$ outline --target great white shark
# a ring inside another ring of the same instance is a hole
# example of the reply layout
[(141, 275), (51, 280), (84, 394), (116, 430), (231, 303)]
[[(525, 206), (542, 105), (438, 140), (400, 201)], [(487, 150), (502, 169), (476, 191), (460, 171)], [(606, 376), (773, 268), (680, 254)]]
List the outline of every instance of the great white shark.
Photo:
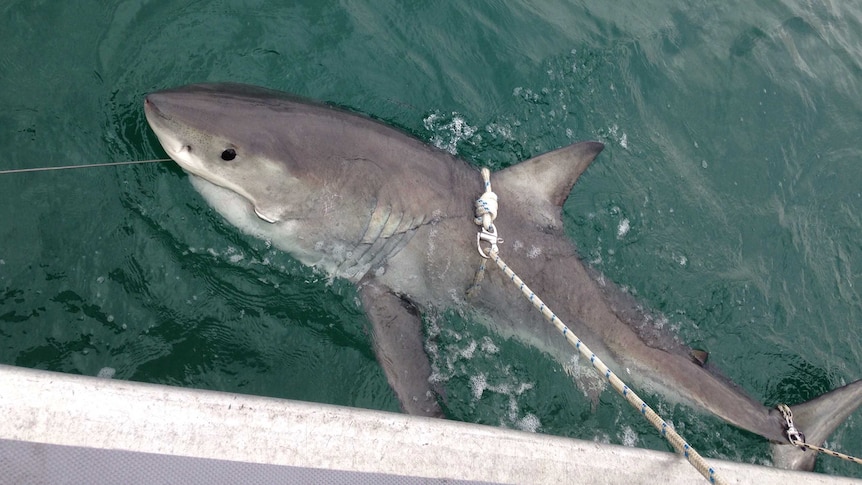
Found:
[[(361, 114), (258, 87), (236, 84), (195, 84), (149, 94), (144, 101), (146, 118), (168, 155), (182, 167), (205, 200), (241, 231), (265, 239), (305, 264), (355, 283), (371, 327), (376, 356), (405, 413), (442, 417), (438, 394), (430, 381), (431, 367), (424, 347), (422, 314), (454, 309), (501, 334), (539, 348), (566, 365), (575, 352), (495, 267), (487, 269), (483, 283), (471, 290), (479, 262), (472, 204), (484, 187), (478, 171), (460, 159)], [(507, 241), (500, 249), (506, 261), (591, 349), (624, 379), (651, 392), (713, 414), (734, 425), (760, 435), (772, 442), (776, 466), (811, 470), (816, 455), (789, 445), (780, 413), (756, 401), (705, 364), (703, 357), (650, 323), (650, 314), (629, 296), (582, 262), (572, 241), (564, 233), (560, 210), (578, 178), (604, 148), (600, 142), (581, 142), (547, 153), (492, 174), (493, 187), (504, 206), (495, 223)], [(862, 402), (862, 379), (792, 408), (796, 425), (810, 443), (821, 444)]]

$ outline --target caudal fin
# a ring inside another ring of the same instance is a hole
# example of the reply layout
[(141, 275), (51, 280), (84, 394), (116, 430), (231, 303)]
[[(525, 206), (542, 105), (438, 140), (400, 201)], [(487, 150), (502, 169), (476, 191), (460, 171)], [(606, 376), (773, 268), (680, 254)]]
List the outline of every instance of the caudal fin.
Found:
[[(804, 434), (807, 443), (819, 446), (830, 436), (832, 432), (848, 418), (862, 403), (862, 379), (834, 390), (804, 403), (791, 407), (794, 423), (797, 429)], [(772, 446), (774, 465), (783, 468), (797, 470), (812, 470), (818, 453), (812, 450), (804, 451), (797, 447), (787, 444), (776, 444)]]

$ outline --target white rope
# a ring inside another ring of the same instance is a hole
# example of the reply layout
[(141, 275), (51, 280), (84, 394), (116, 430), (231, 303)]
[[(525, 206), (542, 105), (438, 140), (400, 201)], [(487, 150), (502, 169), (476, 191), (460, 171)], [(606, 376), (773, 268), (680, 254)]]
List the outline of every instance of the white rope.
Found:
[(589, 359), (594, 368), (636, 409), (669, 441), (676, 451), (684, 456), (710, 483), (719, 484), (726, 483), (716, 474), (714, 469), (692, 447), (631, 389), (620, 379), (573, 333), (569, 329), (566, 324), (553, 313), (545, 304), (500, 258), (497, 243), (503, 242), (496, 238), (497, 232), (492, 223), (497, 214), (497, 197), (490, 188), (490, 170), (481, 169), (485, 185), (485, 191), (476, 203), (476, 224), (483, 228), (478, 237), (479, 242), (483, 240), (489, 242), (491, 247), (487, 256), (480, 245), (479, 252), (483, 257), (492, 259), (510, 280), (518, 287), (521, 292), (542, 314), (547, 320), (557, 328), (572, 346), (579, 351), (582, 356)]
[(485, 186), (485, 191), (475, 203), (476, 211), (476, 216), (475, 223), (482, 226), (486, 231), (490, 231), (491, 225), (497, 216), (498, 206), (498, 199), (496, 194), (491, 190), (490, 177), (490, 170), (482, 167), (481, 172)]
[(862, 459), (851, 455), (846, 454), (826, 448), (811, 444), (797, 442), (792, 444), (800, 448), (804, 451), (808, 449), (841, 459), (857, 464), (862, 465)]

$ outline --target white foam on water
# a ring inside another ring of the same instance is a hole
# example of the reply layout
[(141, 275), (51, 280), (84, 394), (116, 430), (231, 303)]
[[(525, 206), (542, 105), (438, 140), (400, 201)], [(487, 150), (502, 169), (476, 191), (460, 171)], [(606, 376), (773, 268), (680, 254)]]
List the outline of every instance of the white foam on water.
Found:
[(635, 447), (638, 442), (638, 434), (634, 430), (634, 429), (627, 425), (622, 428), (620, 438), (621, 442), (624, 446)]
[(627, 235), (630, 229), (630, 222), (628, 218), (623, 218), (620, 222), (618, 226), (617, 233), (617, 239), (621, 239)]
[(604, 433), (600, 433), (602, 434), (598, 434), (593, 437), (593, 441), (598, 443), (605, 444), (611, 444), (610, 438), (609, 435), (608, 435)]
[(114, 377), (116, 373), (116, 369), (115, 369), (111, 367), (102, 367), (104, 368), (100, 369), (96, 376), (96, 377), (110, 379)]
[(480, 374), (474, 375), (470, 377), (470, 385), (472, 392), (473, 398), (478, 401), (483, 396), (484, 392), (488, 387), (486, 376), (481, 373)]
[(514, 140), (514, 138), (511, 126), (498, 124), (499, 123), (491, 123), (485, 127), (485, 131), (487, 132), (494, 138), (500, 137), (506, 140)]
[(436, 111), (423, 119), (423, 126), (433, 134), (430, 141), (433, 145), (454, 155), (457, 155), (457, 147), (459, 143), (472, 137), (476, 134), (477, 130), (476, 128), (468, 124), (464, 118), (456, 112), (452, 112), (451, 116), (445, 117)]
[(482, 352), (489, 354), (497, 354), (499, 351), (499, 349), (489, 337), (485, 336), (482, 341), (480, 348)]
[(466, 347), (462, 348), (459, 353), (462, 358), (468, 359), (472, 359), (476, 350), (478, 346), (475, 340), (471, 339), (468, 343)]
[(618, 125), (614, 124), (608, 130), (608, 136), (618, 143), (623, 149), (628, 149), (628, 141), (626, 132), (621, 131)]
[[(471, 401), (475, 404), (490, 398), (491, 402), (499, 402), (498, 396), (504, 397), (506, 408), (499, 416), (499, 426), (535, 432), (542, 427), (538, 417), (530, 413), (522, 413), (519, 402), (524, 394), (534, 388), (534, 383), (526, 382), (512, 370), (511, 366), (500, 360), (498, 356), (500, 349), (491, 337), (485, 335), (475, 340), (469, 333), (463, 334), (444, 326), (433, 316), (426, 321), (426, 328), (429, 338), (426, 342), (425, 347), (431, 361), (432, 371), (430, 382), (446, 383), (452, 379), (464, 378), (468, 379)], [(447, 342), (444, 346), (437, 342), (441, 336)], [(490, 366), (486, 371), (476, 369)]]
[(239, 252), (236, 248), (230, 246), (225, 252), (230, 262), (236, 264), (244, 259), (244, 255)]
[(537, 416), (531, 413), (528, 413), (523, 417), (516, 422), (515, 427), (520, 430), (530, 432), (537, 432), (541, 426), (541, 422)]

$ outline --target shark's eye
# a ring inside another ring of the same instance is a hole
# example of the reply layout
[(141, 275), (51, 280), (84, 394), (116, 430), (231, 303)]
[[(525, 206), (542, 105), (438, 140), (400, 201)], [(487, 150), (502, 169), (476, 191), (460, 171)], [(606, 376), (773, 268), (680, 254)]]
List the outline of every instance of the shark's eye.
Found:
[(226, 161), (230, 161), (236, 158), (236, 153), (235, 149), (231, 148), (228, 149), (224, 150), (221, 155), (221, 158)]

